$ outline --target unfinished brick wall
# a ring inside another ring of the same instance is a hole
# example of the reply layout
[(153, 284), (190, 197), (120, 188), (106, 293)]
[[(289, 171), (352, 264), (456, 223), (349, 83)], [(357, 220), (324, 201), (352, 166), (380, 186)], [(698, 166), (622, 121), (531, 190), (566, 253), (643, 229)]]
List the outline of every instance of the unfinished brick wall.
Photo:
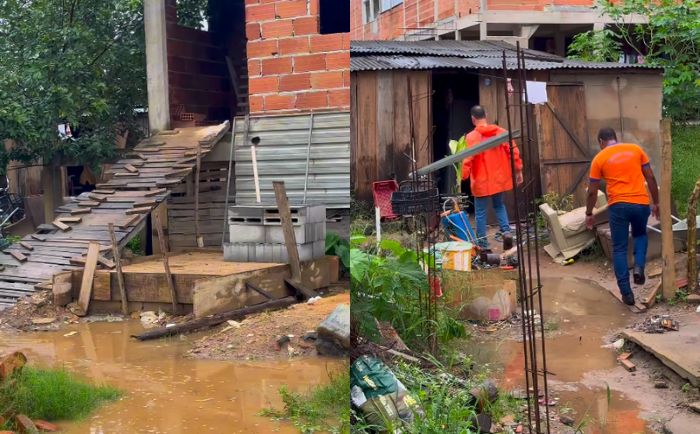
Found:
[[(407, 0), (395, 7), (380, 14), (375, 22), (363, 23), (363, 0), (351, 0), (351, 36), (353, 40), (365, 40), (378, 39), (383, 40), (398, 39), (405, 34), (422, 27), (427, 27), (452, 17), (461, 17), (478, 13), (480, 9), (480, 0)], [(595, 5), (595, 0), (487, 0), (487, 9), (492, 10), (501, 10), (520, 11), (524, 10), (541, 11), (553, 6), (591, 6)]]
[(230, 108), (231, 100), (230, 81), (223, 51), (217, 46), (210, 33), (177, 25), (176, 0), (166, 0), (166, 21), (168, 64), (169, 98), (171, 109), (171, 117), (175, 115), (178, 106), (184, 106), (184, 112), (206, 115), (206, 119), (211, 121), (222, 120), (230, 118)]
[(349, 33), (341, 33), (321, 35), (319, 29), (319, 0), (246, 0), (246, 27), (248, 62), (250, 113), (290, 112), (335, 109), (348, 109), (350, 104), (349, 89)]

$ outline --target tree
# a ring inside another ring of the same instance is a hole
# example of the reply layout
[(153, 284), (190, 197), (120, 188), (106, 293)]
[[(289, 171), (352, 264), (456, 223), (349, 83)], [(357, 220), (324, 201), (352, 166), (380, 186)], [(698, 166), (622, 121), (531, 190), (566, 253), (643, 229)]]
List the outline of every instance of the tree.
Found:
[[(694, 0), (625, 0), (617, 3), (602, 0), (599, 5), (603, 13), (612, 18), (613, 24), (605, 30), (588, 32), (577, 36), (569, 49), (570, 57), (592, 60), (615, 60), (624, 45), (643, 57), (644, 64), (662, 67), (664, 71), (664, 113), (677, 121), (683, 121), (700, 119), (700, 4)], [(649, 21), (645, 24), (630, 24), (625, 20), (632, 14), (644, 15)]]
[(177, 0), (177, 19), (179, 25), (196, 29), (202, 30), (206, 21), (208, 21), (209, 17), (208, 0)]
[[(135, 133), (135, 108), (146, 106), (145, 52), (142, 4), (140, 0), (95, 1), (67, 0), (0, 0), (0, 139), (10, 139), (15, 143), (11, 150), (0, 149), (0, 171), (4, 171), (10, 159), (25, 162), (48, 161), (57, 155), (93, 166), (113, 156), (116, 128), (126, 128)], [(61, 140), (57, 126), (67, 121), (76, 133), (74, 140)]]

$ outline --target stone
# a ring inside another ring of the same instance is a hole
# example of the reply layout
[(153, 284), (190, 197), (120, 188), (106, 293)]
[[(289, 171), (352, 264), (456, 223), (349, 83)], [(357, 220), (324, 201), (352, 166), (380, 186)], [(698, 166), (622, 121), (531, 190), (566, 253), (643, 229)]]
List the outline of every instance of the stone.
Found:
[(569, 426), (573, 426), (575, 422), (575, 419), (572, 417), (568, 415), (561, 415), (559, 419), (562, 424)]
[(72, 287), (71, 283), (56, 283), (52, 285), (53, 301), (54, 305), (59, 306), (65, 306), (73, 301)]
[(348, 305), (344, 304), (340, 304), (335, 309), (317, 328), (317, 332), (319, 339), (329, 340), (327, 341), (335, 342), (341, 346), (346, 350), (350, 348), (350, 309)]
[(485, 380), (482, 384), (477, 387), (473, 388), (470, 393), (475, 398), (479, 401), (480, 407), (484, 407), (488, 404), (495, 402), (497, 400), (499, 393), (498, 389), (495, 383), (491, 380)]
[(491, 433), (492, 422), (491, 417), (484, 413), (480, 413), (473, 419), (472, 424), (477, 427), (480, 433)]
[(35, 434), (39, 433), (39, 430), (31, 419), (24, 415), (20, 414), (15, 417), (15, 421), (20, 434)]
[(37, 325), (43, 325), (50, 324), (56, 321), (56, 317), (46, 317), (44, 318), (34, 318), (31, 320), (32, 324)]
[(0, 361), (0, 381), (3, 381), (12, 376), (16, 371), (20, 371), (26, 363), (27, 359), (25, 355), (21, 352), (15, 352), (11, 354), (4, 357)]
[(318, 336), (316, 332), (315, 331), (311, 331), (306, 333), (302, 336), (302, 339), (305, 341), (313, 341), (317, 340)]
[(34, 422), (36, 426), (40, 431), (47, 432), (56, 432), (60, 431), (60, 427), (47, 421), (41, 420), (36, 420)]
[(347, 357), (347, 350), (333, 341), (329, 341), (320, 337), (316, 342), (316, 349), (318, 354), (320, 355), (332, 357)]
[(660, 380), (656, 380), (654, 383), (654, 387), (658, 389), (667, 389), (668, 387), (668, 385), (666, 381)]
[(691, 403), (687, 406), (696, 413), (700, 413), (700, 401), (698, 401), (696, 402)]
[(624, 339), (619, 339), (614, 342), (613, 341), (612, 347), (616, 349), (616, 350), (620, 350), (624, 347), (625, 341)]
[(284, 335), (277, 339), (277, 347), (281, 349), (284, 345), (289, 343), (290, 342), (290, 338), (286, 335)]
[(677, 413), (670, 421), (666, 422), (663, 428), (663, 432), (666, 434), (693, 434), (697, 433), (697, 416), (689, 413)]
[(687, 296), (687, 302), (690, 303), (695, 304), (699, 304), (700, 302), (700, 294), (691, 294)]

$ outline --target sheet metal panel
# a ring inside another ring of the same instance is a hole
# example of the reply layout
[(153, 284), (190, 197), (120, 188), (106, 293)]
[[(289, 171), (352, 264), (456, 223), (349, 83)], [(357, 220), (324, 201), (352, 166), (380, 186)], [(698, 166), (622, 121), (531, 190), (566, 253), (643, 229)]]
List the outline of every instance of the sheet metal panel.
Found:
[[(283, 180), (291, 203), (301, 204), (304, 194), (304, 189), (310, 120), (310, 114), (297, 115), (251, 116), (246, 140), (245, 117), (236, 117), (236, 134), (234, 141), (236, 204), (245, 205), (256, 203), (252, 161), (250, 149), (254, 138), (259, 138), (256, 148), (256, 154), (262, 203), (275, 203), (272, 181)], [(328, 112), (326, 113), (314, 113), (311, 140), (307, 197), (307, 204), (324, 204), (331, 208), (349, 208), (350, 200), (350, 112)]]

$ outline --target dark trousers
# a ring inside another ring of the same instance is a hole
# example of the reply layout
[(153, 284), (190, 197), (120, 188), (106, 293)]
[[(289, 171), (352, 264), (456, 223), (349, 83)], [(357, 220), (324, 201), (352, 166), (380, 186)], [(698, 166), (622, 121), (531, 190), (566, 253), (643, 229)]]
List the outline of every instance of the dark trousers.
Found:
[(631, 226), (634, 250), (634, 265), (643, 269), (645, 265), (648, 243), (647, 230), (646, 226), (650, 215), (650, 207), (646, 205), (623, 203), (616, 203), (608, 207), (609, 222), (613, 247), (613, 264), (618, 286), (622, 295), (631, 295), (632, 293), (629, 276), (629, 265), (627, 259), (629, 231)]

